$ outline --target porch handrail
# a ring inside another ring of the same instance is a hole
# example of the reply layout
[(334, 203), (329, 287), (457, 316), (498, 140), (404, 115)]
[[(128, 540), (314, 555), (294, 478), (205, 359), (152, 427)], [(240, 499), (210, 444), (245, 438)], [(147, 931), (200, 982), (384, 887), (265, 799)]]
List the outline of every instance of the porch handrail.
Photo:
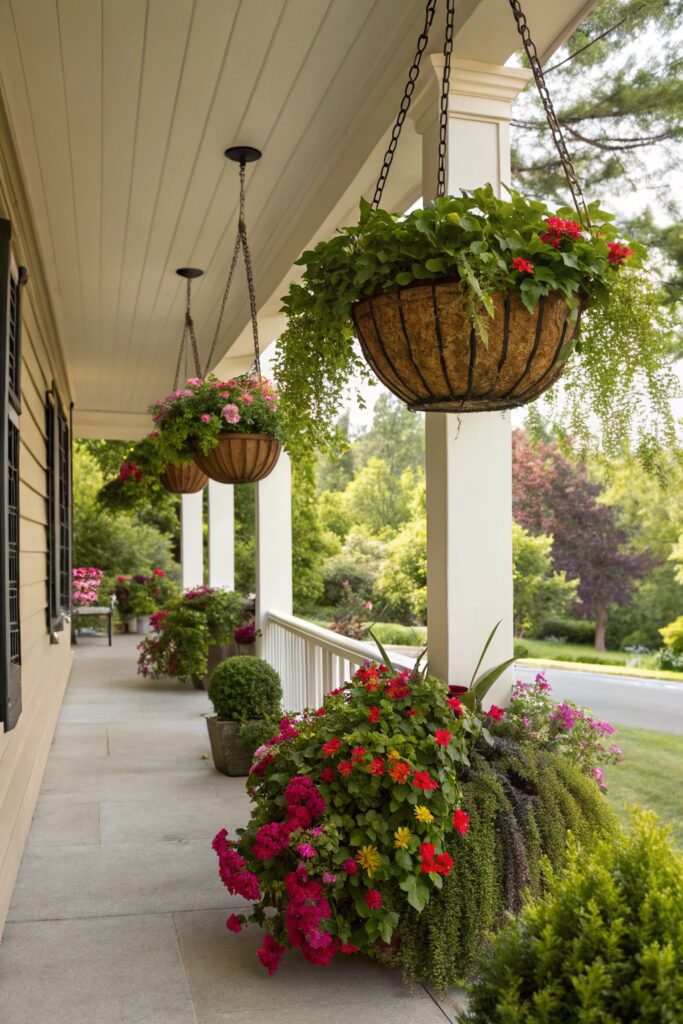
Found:
[[(270, 610), (267, 616), (267, 625), (262, 644), (262, 653), (279, 673), (282, 681), (284, 706), (287, 710), (300, 711), (305, 707), (319, 707), (325, 694), (349, 679), (354, 668), (369, 660), (381, 660), (381, 655), (375, 645), (343, 636), (299, 617)], [(415, 658), (391, 652), (391, 660), (394, 667), (412, 669)]]

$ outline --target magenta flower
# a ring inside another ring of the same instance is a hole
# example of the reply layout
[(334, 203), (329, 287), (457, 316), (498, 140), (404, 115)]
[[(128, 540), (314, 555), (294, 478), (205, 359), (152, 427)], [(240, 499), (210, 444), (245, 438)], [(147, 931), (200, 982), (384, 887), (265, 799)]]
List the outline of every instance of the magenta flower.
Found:
[(235, 933), (240, 933), (242, 930), (242, 917), (237, 915), (233, 913), (227, 920), (226, 925), (227, 929)]
[(316, 856), (316, 851), (310, 843), (302, 843), (297, 846), (297, 850), (300, 856), (305, 859), (310, 859)]
[(210, 422), (211, 418), (210, 414), (205, 414), (200, 415), (200, 418), (201, 422), (206, 424)]

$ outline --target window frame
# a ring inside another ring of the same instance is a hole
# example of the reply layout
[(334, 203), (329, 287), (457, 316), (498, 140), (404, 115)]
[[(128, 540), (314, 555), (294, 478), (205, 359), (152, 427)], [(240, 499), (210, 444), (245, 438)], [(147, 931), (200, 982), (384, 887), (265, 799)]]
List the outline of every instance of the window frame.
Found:
[(21, 384), (22, 353), (21, 348), (21, 303), (23, 288), (28, 279), (26, 269), (15, 265), (11, 250), (11, 222), (0, 218), (0, 365), (2, 369), (0, 380), (0, 667), (0, 718), (6, 732), (15, 727), (21, 714), (21, 688), (22, 666), (20, 596), (20, 536), (21, 514), (20, 506)]
[(47, 542), (47, 619), (51, 642), (59, 643), (58, 633), (62, 632), (72, 612), (72, 588), (71, 584), (72, 564), (72, 455), (70, 418), (66, 413), (55, 381), (45, 395), (46, 436), (47, 465), (46, 470)]

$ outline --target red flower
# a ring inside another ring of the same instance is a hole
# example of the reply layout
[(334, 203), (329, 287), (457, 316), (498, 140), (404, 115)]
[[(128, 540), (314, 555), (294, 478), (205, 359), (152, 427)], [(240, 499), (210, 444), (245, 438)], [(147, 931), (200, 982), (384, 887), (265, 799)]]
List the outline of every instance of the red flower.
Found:
[(343, 862), (342, 867), (346, 874), (351, 876), (356, 874), (358, 870), (357, 864), (353, 858), (349, 858)]
[(534, 274), (534, 265), (529, 261), (521, 257), (515, 257), (512, 262), (512, 268), (520, 273), (526, 273), (532, 275)]
[(416, 716), (418, 715), (418, 711), (414, 709), (408, 709), (404, 712), (407, 717), (411, 717)]
[(262, 945), (257, 954), (262, 964), (267, 970), (269, 975), (273, 975), (279, 966), (285, 951), (285, 947), (279, 945), (272, 936), (266, 934)]
[(353, 954), (359, 952), (359, 947), (352, 944), (342, 944), (339, 951), (343, 954)]
[(158, 568), (153, 570), (153, 575), (160, 577), (165, 577), (166, 573), (163, 569)]
[(455, 831), (462, 835), (470, 831), (470, 822), (469, 815), (460, 809), (456, 809), (453, 816), (453, 824)]
[(435, 863), (436, 871), (443, 876), (447, 877), (450, 873), (454, 863), (453, 859), (449, 853), (445, 852), (436, 856)]
[(554, 247), (559, 248), (563, 236), (572, 239), (578, 239), (581, 235), (582, 230), (581, 225), (571, 220), (567, 220), (556, 217), (550, 217), (545, 222), (549, 230), (539, 237), (541, 241)]
[(430, 791), (438, 788), (438, 783), (434, 780), (431, 777), (427, 771), (416, 771), (413, 778), (413, 786), (424, 791)]
[(633, 254), (632, 250), (625, 244), (618, 242), (608, 243), (608, 258), (609, 262), (616, 265), (620, 265)]
[(227, 929), (235, 933), (240, 933), (242, 930), (242, 923), (243, 917), (233, 914), (232, 913), (226, 922)]
[(318, 717), (324, 716), (326, 713), (326, 709), (322, 707), (318, 708), (315, 712), (315, 716)]
[(427, 874), (436, 871), (435, 858), (435, 848), (433, 843), (426, 842), (419, 845), (419, 853), (421, 861), (420, 866), (421, 872)]
[(351, 755), (352, 761), (357, 762), (361, 761), (364, 757), (366, 753), (366, 748), (362, 746), (357, 746), (351, 749)]
[(385, 768), (384, 760), (379, 757), (375, 757), (368, 766), (368, 772), (374, 776), (380, 776), (384, 774)]
[(340, 740), (335, 737), (324, 743), (322, 749), (323, 756), (331, 756), (335, 754), (339, 751), (341, 744)]
[(334, 781), (335, 775), (333, 769), (330, 767), (325, 767), (321, 773), (320, 777), (321, 781), (328, 783)]
[(375, 724), (379, 721), (380, 715), (380, 709), (376, 706), (372, 706), (369, 710), (368, 716), (368, 720), (370, 723)]
[(495, 705), (491, 705), (491, 707), (484, 714), (489, 717), (494, 721), (500, 721), (504, 716), (505, 710)]
[(400, 784), (404, 784), (408, 782), (411, 774), (411, 768), (409, 764), (400, 760), (393, 765), (389, 772), (390, 777), (396, 782)]
[(437, 729), (435, 732), (435, 741), (437, 745), (444, 746), (448, 746), (448, 745), (453, 737), (449, 729)]
[(368, 907), (373, 910), (377, 909), (381, 906), (382, 900), (381, 893), (375, 889), (371, 889), (366, 891), (364, 898)]
[(385, 695), (391, 698), (399, 700), (404, 699), (410, 696), (410, 689), (407, 685), (406, 680), (409, 674), (407, 670), (391, 680), (385, 685)]
[(460, 700), (456, 697), (446, 698), (446, 703), (452, 710), (456, 714), (460, 715), (463, 711), (463, 706)]
[(337, 769), (340, 774), (345, 777), (348, 777), (351, 773), (353, 769), (353, 763), (349, 760), (339, 762)]

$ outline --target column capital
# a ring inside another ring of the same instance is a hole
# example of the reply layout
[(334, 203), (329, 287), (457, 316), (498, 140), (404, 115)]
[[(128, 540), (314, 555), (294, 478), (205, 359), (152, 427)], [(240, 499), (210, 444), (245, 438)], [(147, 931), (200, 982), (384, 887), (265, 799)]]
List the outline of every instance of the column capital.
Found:
[[(533, 77), (530, 69), (496, 65), (455, 57), (451, 62), (451, 70), (449, 96), (449, 114), (509, 121), (512, 102)], [(442, 54), (431, 54), (426, 58), (422, 86), (412, 103), (409, 113), (418, 134), (424, 134), (431, 126), (439, 113), (439, 99), (444, 60)]]

